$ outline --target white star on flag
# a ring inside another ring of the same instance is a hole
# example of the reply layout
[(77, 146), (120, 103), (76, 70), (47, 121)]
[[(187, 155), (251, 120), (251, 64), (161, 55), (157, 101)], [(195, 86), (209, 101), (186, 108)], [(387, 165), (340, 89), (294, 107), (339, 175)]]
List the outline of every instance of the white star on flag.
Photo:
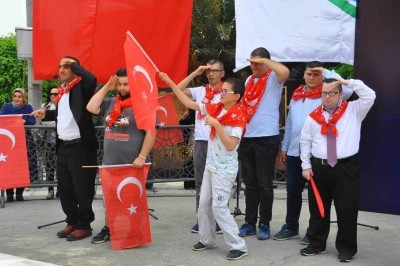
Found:
[(232, 118), (236, 118), (236, 114), (232, 114), (231, 116)]
[(134, 214), (132, 213), (138, 213), (136, 212), (137, 206), (134, 206), (132, 203), (130, 207), (131, 208), (126, 208), (130, 211), (130, 215)]
[(165, 122), (161, 122), (159, 125), (161, 126), (165, 126)]
[(142, 96), (141, 94), (142, 98), (143, 99), (147, 101), (148, 95), (143, 91), (141, 92)]
[(2, 154), (4, 153), (0, 153), (0, 163), (2, 161), (6, 162), (5, 158), (9, 157), (7, 156)]

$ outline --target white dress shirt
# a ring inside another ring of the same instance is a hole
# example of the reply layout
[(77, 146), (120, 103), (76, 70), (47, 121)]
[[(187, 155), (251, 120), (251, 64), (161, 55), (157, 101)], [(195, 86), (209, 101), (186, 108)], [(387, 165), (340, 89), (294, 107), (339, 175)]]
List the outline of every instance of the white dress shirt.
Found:
[(66, 141), (69, 140), (77, 139), (81, 137), (79, 128), (70, 108), (69, 101), (69, 99), (70, 93), (64, 93), (60, 100), (58, 104), (57, 127), (57, 132), (59, 139)]
[[(360, 139), (361, 123), (372, 106), (376, 97), (375, 92), (367, 86), (360, 80), (356, 80), (350, 79), (348, 87), (354, 91), (359, 96), (358, 100), (350, 102), (349, 103), (345, 112), (336, 124), (338, 135), (336, 143), (337, 147), (337, 158), (339, 159), (348, 157), (358, 153)], [(301, 132), (300, 145), (302, 165), (303, 170), (312, 168), (310, 160), (311, 156), (318, 158), (325, 159), (327, 158), (327, 139), (326, 135), (321, 135), (321, 125), (309, 116), (308, 116)], [(322, 111), (327, 122), (330, 116), (330, 115), (327, 111)]]

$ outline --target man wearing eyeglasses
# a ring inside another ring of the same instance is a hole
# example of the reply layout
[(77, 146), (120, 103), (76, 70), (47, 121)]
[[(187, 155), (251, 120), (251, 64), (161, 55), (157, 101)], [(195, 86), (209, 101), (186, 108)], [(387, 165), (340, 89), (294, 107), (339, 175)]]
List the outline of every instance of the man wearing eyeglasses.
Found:
[[(307, 117), (316, 107), (322, 103), (321, 95), (323, 78), (335, 77), (341, 79), (340, 75), (332, 71), (323, 68), (322, 62), (313, 61), (306, 64), (304, 75), (305, 84), (296, 89), (293, 94), (290, 103), (290, 107), (285, 125), (285, 129), (284, 138), (281, 144), (281, 161), (286, 164), (287, 209), (285, 223), (282, 228), (273, 238), (275, 240), (286, 240), (299, 238), (299, 221), (302, 205), (302, 193), (304, 189), (306, 181), (302, 176), (302, 172), (300, 154), (300, 140), (301, 130)], [(344, 86), (343, 90), (344, 94), (344, 99), (348, 99), (354, 92), (350, 89)], [(306, 245), (310, 244), (306, 234), (302, 239), (300, 243)]]
[(66, 56), (61, 59), (59, 66), (59, 78), (63, 83), (58, 88), (58, 94), (56, 100), (56, 110), (47, 110), (41, 109), (34, 111), (31, 115), (38, 119), (45, 121), (56, 121), (57, 139), (56, 138), (57, 161), (56, 169), (61, 205), (66, 216), (67, 227), (56, 234), (60, 238), (66, 238), (67, 241), (73, 241), (82, 239), (92, 235), (92, 230), (90, 225), (95, 219), (94, 213), (92, 209), (96, 172), (96, 168), (81, 168), (85, 165), (97, 165), (97, 150), (98, 144), (91, 113), (86, 110), (86, 106), (95, 91), (96, 84), (97, 80), (95, 76), (81, 66), (78, 59), (70, 56)]
[[(204, 66), (200, 66), (193, 72), (178, 84), (177, 87), (183, 91), (190, 98), (199, 103), (218, 103), (220, 100), (220, 94), (223, 84), (222, 79), (225, 74), (223, 62), (217, 59), (212, 59)], [(210, 127), (205, 124), (205, 117), (200, 112), (196, 111), (195, 125), (194, 140), (195, 138), (193, 158), (196, 193), (196, 213), (199, 205), (200, 191), (202, 183), (206, 160), (207, 155), (208, 141), (210, 133)], [(203, 86), (190, 88), (186, 88), (189, 83), (195, 78), (205, 72), (209, 83)], [(191, 233), (198, 233), (199, 230), (197, 222), (191, 229)], [(217, 225), (217, 233), (222, 233), (221, 229)]]
[[(321, 196), (325, 213), (328, 217), (321, 218), (313, 190), (309, 189), (308, 194), (310, 217), (307, 233), (310, 242), (308, 246), (300, 251), (301, 255), (308, 256), (326, 252), (326, 242), (329, 234), (330, 224), (330, 211), (332, 200), (334, 201), (337, 217), (338, 230), (335, 245), (339, 253), (338, 258), (340, 262), (350, 262), (357, 251), (357, 222), (360, 184), (358, 151), (360, 139), (361, 124), (373, 104), (376, 97), (375, 92), (359, 80), (340, 80), (328, 79), (324, 81), (321, 94), (323, 102), (307, 117), (301, 133), (300, 144), (303, 175), (306, 180), (313, 178)], [(357, 94), (360, 99), (347, 103), (343, 98), (342, 85), (347, 86)]]

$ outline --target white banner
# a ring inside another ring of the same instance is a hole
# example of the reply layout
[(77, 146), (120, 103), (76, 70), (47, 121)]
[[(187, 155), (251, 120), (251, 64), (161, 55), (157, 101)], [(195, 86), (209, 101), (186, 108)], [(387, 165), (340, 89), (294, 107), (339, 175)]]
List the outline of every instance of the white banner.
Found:
[(316, 60), (323, 62), (337, 62), (353, 64), (354, 58), (354, 45), (356, 0), (235, 0), (237, 38), (236, 43), (236, 71), (250, 65), (246, 59), (250, 57), (250, 53), (257, 47), (265, 47), (271, 54), (271, 59), (282, 62), (307, 62)]

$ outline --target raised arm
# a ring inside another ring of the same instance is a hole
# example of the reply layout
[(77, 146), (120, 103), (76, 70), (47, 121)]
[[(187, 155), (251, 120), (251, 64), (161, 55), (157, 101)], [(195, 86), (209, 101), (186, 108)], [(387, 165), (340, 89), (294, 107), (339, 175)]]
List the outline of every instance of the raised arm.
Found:
[(276, 78), (279, 83), (282, 84), (287, 81), (288, 78), (290, 73), (289, 69), (284, 65), (278, 62), (274, 61), (270, 59), (264, 58), (250, 58), (252, 59), (247, 59), (249, 62), (254, 63), (260, 63), (265, 65), (274, 72), (276, 73)]
[(90, 72), (72, 60), (71, 59), (71, 63), (70, 67), (72, 72), (82, 78), (82, 81), (81, 81), (84, 86), (82, 87), (86, 90), (90, 90), (91, 93), (93, 89), (94, 90), (97, 84), (97, 78)]
[(183, 91), (178, 88), (174, 82), (170, 79), (168, 75), (162, 72), (160, 72), (159, 75), (160, 79), (164, 81), (165, 83), (169, 85), (177, 97), (182, 103), (184, 105), (188, 108), (195, 110), (200, 111), (200, 109), (199, 104), (189, 98)]
[(191, 97), (192, 97), (191, 91), (187, 88), (186, 88), (191, 81), (198, 76), (203, 74), (205, 70), (209, 69), (211, 67), (209, 66), (199, 66), (195, 71), (190, 74), (177, 85), (177, 88), (185, 93), (186, 96)]
[(118, 77), (114, 74), (109, 80), (97, 93), (93, 95), (86, 107), (89, 112), (93, 114), (99, 114), (101, 105), (103, 102), (106, 96), (109, 91), (116, 90), (116, 85), (118, 81)]

